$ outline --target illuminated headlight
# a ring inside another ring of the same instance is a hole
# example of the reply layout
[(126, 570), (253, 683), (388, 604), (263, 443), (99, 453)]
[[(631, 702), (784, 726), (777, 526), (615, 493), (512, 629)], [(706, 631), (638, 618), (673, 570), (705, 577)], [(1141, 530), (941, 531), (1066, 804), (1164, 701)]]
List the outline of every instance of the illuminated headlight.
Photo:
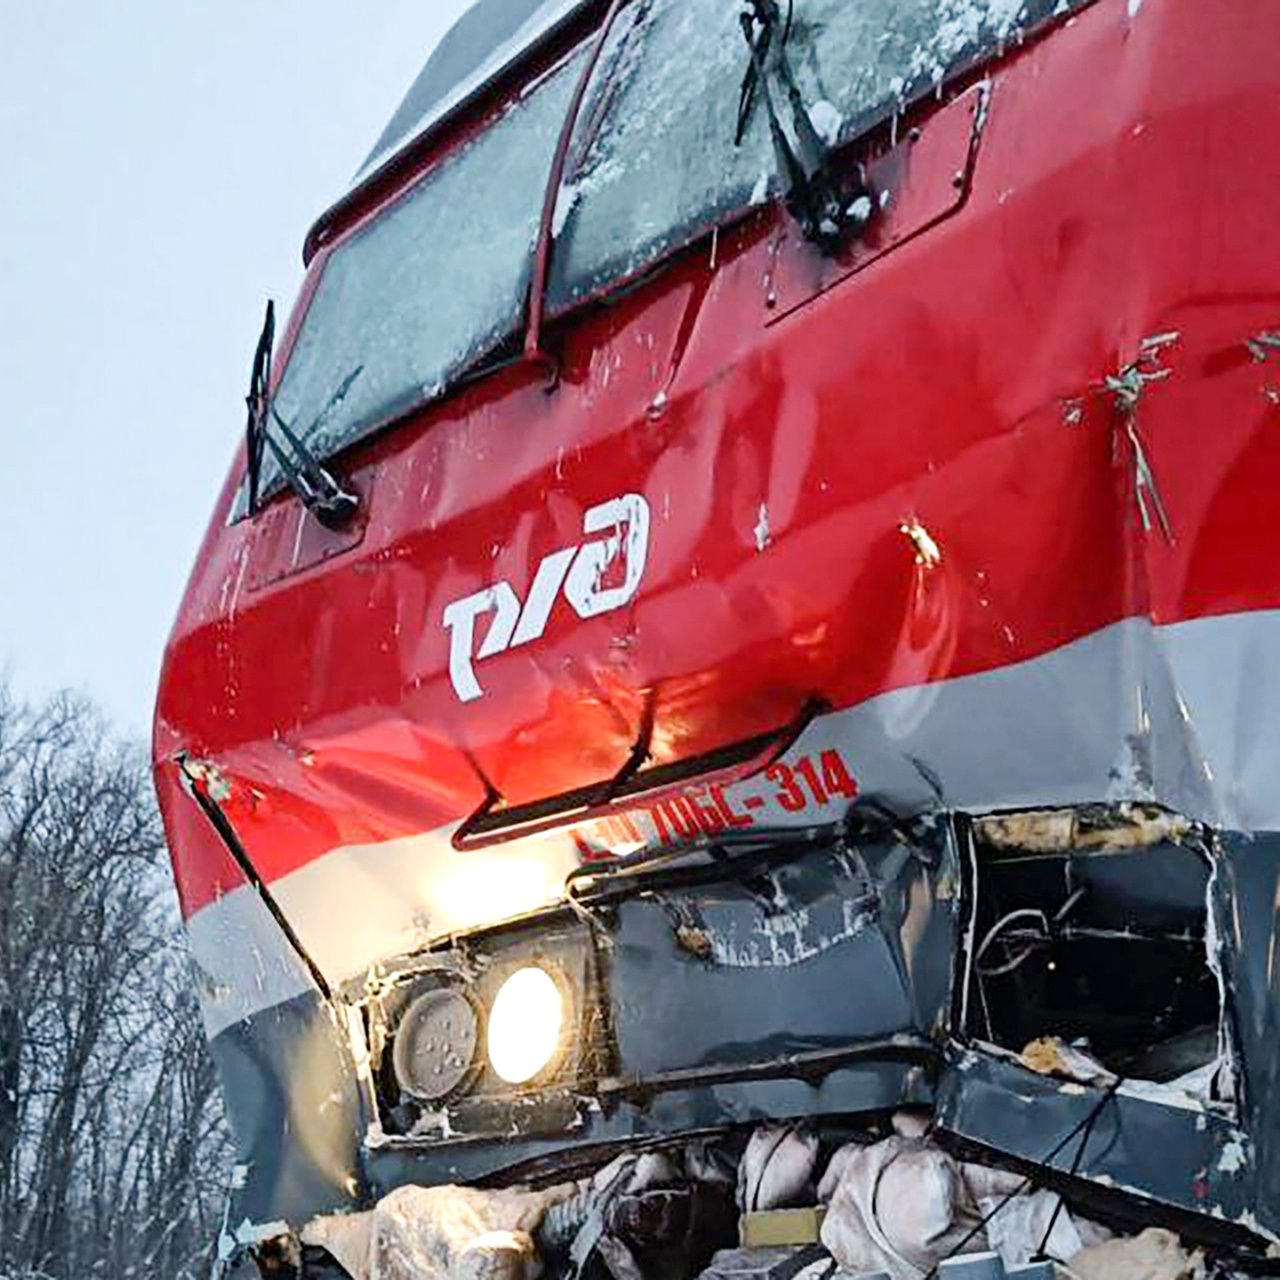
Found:
[(565, 999), (560, 986), (545, 968), (530, 966), (518, 970), (508, 977), (497, 993), (488, 1015), (487, 1048), (490, 1064), (496, 1074), (509, 1084), (526, 1084), (547, 1068), (562, 1050), (562, 1035), (566, 1021)]

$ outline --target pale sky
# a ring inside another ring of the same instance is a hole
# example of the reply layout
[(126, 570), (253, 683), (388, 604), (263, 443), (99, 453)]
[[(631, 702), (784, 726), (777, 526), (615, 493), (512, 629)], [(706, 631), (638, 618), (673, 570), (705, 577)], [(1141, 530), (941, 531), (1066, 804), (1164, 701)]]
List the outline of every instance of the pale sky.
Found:
[(148, 732), (160, 656), (196, 550), (244, 425), (243, 397), (266, 296), (288, 311), (301, 277), (301, 247), (308, 225), (344, 189), (437, 40), (469, 3), (463, 0), (0, 0), (0, 580), (0, 662), (19, 694), (37, 698), (64, 686), (87, 692), (128, 733)]

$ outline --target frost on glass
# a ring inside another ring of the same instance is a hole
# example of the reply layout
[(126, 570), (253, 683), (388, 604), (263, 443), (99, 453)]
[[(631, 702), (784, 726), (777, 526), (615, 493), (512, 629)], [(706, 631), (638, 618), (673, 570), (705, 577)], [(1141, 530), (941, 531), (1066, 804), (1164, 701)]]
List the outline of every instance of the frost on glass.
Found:
[(791, 45), (794, 65), (808, 100), (832, 103), (842, 119), (841, 136), (848, 140), (975, 63), (1009, 48), (1048, 16), (1079, 7), (1081, 0), (866, 0), (797, 0)]
[[(612, 36), (576, 132), (574, 173), (560, 191), (551, 299), (561, 307), (646, 268), (724, 218), (758, 202), (777, 185), (776, 164), (759, 95), (742, 147), (733, 146), (740, 90), (749, 55), (738, 20), (742, 5), (734, 0), (653, 0), (634, 6), (634, 17)], [(786, 54), (818, 131), (847, 142), (978, 61), (1001, 51), (1047, 17), (1077, 7), (1086, 0), (795, 0)], [(775, 101), (786, 116), (785, 94), (775, 90)]]
[(657, 0), (636, 5), (619, 20), (580, 116), (575, 173), (560, 191), (557, 213), (558, 236), (548, 296), (554, 305), (571, 301), (607, 282), (633, 274), (731, 211), (749, 204), (760, 179), (773, 171), (773, 158), (765, 121), (754, 118), (741, 147), (734, 146), (740, 87), (748, 56), (734, 0)]
[[(405, 197), (336, 250), (326, 265), (274, 401), (274, 410), (321, 456), (332, 454), (368, 430), (439, 394), (462, 370), (510, 336), (520, 324), (552, 155), (581, 65), (574, 60), (513, 106), (503, 117), (438, 166)], [(279, 472), (269, 451), (263, 459), (263, 489), (279, 481)]]

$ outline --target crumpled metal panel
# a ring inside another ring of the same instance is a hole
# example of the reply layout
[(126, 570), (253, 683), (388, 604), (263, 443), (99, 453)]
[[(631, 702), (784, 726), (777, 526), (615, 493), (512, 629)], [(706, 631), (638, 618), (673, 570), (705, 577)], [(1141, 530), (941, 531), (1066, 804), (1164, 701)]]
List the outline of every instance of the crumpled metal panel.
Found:
[[(1206, 939), (1210, 966), (1221, 970), (1223, 1031), (1229, 1049), (1235, 1100), (1215, 1103), (1141, 1080), (1089, 1085), (1039, 1074), (1011, 1058), (983, 1051), (980, 1045), (953, 1044), (939, 1085), (937, 1122), (943, 1129), (988, 1148), (1134, 1194), (1165, 1208), (1205, 1215), (1225, 1224), (1220, 1237), (1239, 1240), (1246, 1231), (1280, 1237), (1280, 1184), (1277, 1180), (1276, 1065), (1274, 1049), (1280, 998), (1271, 960), (1280, 937), (1275, 905), (1280, 899), (1280, 834), (1219, 833), (1211, 844)], [(1108, 853), (1091, 860), (1116, 882), (1104, 891), (1107, 910), (1117, 912), (1116, 927), (1123, 927), (1126, 897), (1142, 904), (1145, 920), (1157, 920), (1164, 903), (1175, 906), (1187, 896), (1166, 858), (1161, 864), (1162, 884), (1145, 877), (1139, 852), (1127, 858)], [(1212, 1227), (1202, 1224), (1194, 1229), (1212, 1236)]]
[(335, 1026), (333, 1011), (314, 994), (302, 996), (224, 1030), (213, 1042), (213, 1055), (227, 1107), (227, 1118), (235, 1136), (237, 1159), (228, 1218), (230, 1227), (281, 1221), (298, 1224), (319, 1212), (344, 1210), (357, 1202), (364, 1184), (362, 1137), (370, 1120), (344, 1029)]
[[(597, 974), (568, 953), (590, 943), (581, 920), (548, 922), (466, 945), (457, 958), (477, 975), (465, 989), (483, 1010), (508, 972), (536, 960), (576, 974), (572, 1018), (608, 1028), (608, 1043), (580, 1051), (589, 1033), (578, 1031), (574, 1075), (514, 1101), (484, 1069), (467, 1093), (441, 1106), (423, 1131), (392, 1133), (385, 1127), (362, 1031), (340, 1026), (320, 996), (309, 994), (224, 1027), (212, 1040), (246, 1174), (233, 1200), (233, 1220), (298, 1222), (315, 1212), (362, 1203), (406, 1182), (427, 1185), (521, 1176), (593, 1160), (616, 1145), (693, 1130), (718, 1130), (775, 1117), (813, 1118), (876, 1111), (932, 1100), (930, 1068), (949, 1018), (951, 961), (956, 945), (958, 861), (945, 824), (918, 843), (819, 848), (735, 882), (654, 888), (634, 900), (583, 906), (606, 962)], [(850, 974), (859, 975), (859, 998), (849, 999)]]
[[(1104, 1104), (1099, 1090), (1040, 1075), (1009, 1061), (977, 1052), (956, 1051), (943, 1074), (938, 1093), (938, 1123), (944, 1130), (1046, 1170), (1081, 1177), (1168, 1207), (1209, 1215), (1246, 1230), (1221, 1232), (1222, 1238), (1240, 1240), (1275, 1220), (1274, 1205), (1260, 1205), (1250, 1167), (1252, 1155), (1250, 1135), (1230, 1118), (1192, 1106), (1170, 1106), (1121, 1091)], [(1198, 1229), (1214, 1235), (1211, 1226)]]
[[(612, 1028), (617, 1040), (620, 1073), (639, 1082), (660, 1073), (698, 1068), (720, 1069), (839, 1049), (859, 1042), (914, 1034), (922, 1041), (945, 1023), (950, 993), (950, 963), (956, 941), (959, 871), (954, 851), (944, 839), (935, 848), (895, 846), (862, 850), (861, 867), (848, 852), (832, 848), (738, 882), (644, 896), (619, 904), (611, 951)], [(852, 974), (857, 974), (858, 999), (847, 998)]]

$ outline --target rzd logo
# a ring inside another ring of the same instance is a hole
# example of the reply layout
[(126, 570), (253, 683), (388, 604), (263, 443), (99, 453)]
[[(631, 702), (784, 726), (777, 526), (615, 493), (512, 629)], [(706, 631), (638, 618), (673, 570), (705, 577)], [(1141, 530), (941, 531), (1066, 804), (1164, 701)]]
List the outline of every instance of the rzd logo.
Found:
[[(638, 494), (629, 494), (588, 510), (584, 517), (584, 533), (608, 536), (551, 554), (541, 562), (523, 606), (511, 585), (505, 581), (446, 606), (442, 620), (450, 632), (450, 679), (460, 700), (467, 703), (483, 696), (473, 664), (543, 637), (560, 591), (583, 620), (622, 608), (634, 598), (646, 567), (651, 511), (646, 500)], [(495, 614), (477, 654), (474, 650), (477, 620), (489, 613)], [(626, 558), (622, 582), (617, 585), (604, 587), (605, 578), (620, 557)]]

